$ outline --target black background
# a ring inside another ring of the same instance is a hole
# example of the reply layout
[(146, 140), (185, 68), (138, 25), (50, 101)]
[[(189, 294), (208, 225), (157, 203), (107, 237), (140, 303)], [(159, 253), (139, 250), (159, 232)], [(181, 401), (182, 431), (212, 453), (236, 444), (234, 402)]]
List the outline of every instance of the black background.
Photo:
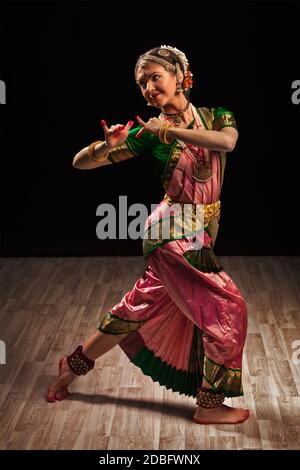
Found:
[(105, 118), (108, 124), (124, 123), (140, 114), (144, 120), (157, 114), (154, 109), (147, 107), (135, 83), (133, 72), (137, 57), (150, 48), (162, 44), (173, 45), (186, 53), (195, 78), (190, 100), (197, 106), (225, 107), (235, 112), (240, 138), (234, 152), (229, 153), (221, 197), (222, 205), (221, 224), (215, 250), (218, 255), (299, 255), (299, 106), (292, 103), (292, 81), (300, 79), (299, 62), (299, 2), (281, 2), (82, 2), (1, 2), (1, 78), (6, 84), (6, 105), (1, 106), (1, 256), (90, 255), (142, 255), (142, 240), (98, 240), (96, 236), (96, 207), (105, 202), (118, 206), (119, 195), (128, 195), (128, 205), (135, 203), (152, 204), (159, 202), (164, 193), (149, 159), (137, 158), (91, 171), (81, 171), (72, 167), (73, 156), (90, 142), (103, 139), (100, 120)]

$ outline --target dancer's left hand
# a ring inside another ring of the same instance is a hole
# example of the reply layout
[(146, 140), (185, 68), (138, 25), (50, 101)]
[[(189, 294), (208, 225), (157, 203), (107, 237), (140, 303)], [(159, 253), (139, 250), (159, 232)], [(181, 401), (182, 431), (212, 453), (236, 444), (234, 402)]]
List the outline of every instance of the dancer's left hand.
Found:
[(139, 124), (143, 126), (138, 132), (135, 137), (139, 137), (145, 132), (150, 132), (155, 135), (158, 135), (159, 133), (160, 128), (164, 121), (163, 121), (158, 118), (150, 118), (148, 122), (144, 122), (140, 117), (141, 116), (137, 116), (137, 120)]

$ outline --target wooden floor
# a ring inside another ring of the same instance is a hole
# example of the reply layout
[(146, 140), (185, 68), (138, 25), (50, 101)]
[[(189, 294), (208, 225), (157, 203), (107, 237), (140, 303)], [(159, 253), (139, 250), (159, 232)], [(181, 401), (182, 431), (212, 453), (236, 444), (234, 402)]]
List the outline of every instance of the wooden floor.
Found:
[(45, 399), (46, 386), (57, 373), (58, 360), (63, 353), (70, 353), (73, 348), (95, 331), (103, 314), (120, 300), (121, 296), (132, 287), (145, 268), (143, 257), (117, 258), (10, 258), (0, 259), (1, 296), (0, 339), (6, 343), (6, 364), (0, 366), (0, 449), (141, 449), (153, 450), (218, 449), (300, 449), (300, 257), (220, 257), (222, 264), (239, 287), (247, 302), (249, 315), (249, 325), (244, 357), (244, 397), (226, 400), (228, 404), (247, 406), (251, 411), (251, 417), (246, 423), (235, 426), (223, 425), (200, 426), (190, 421), (195, 408), (194, 399), (174, 393), (155, 383), (130, 362), (118, 345), (99, 359), (93, 372), (77, 379), (71, 386), (72, 398), (66, 401), (48, 404)]

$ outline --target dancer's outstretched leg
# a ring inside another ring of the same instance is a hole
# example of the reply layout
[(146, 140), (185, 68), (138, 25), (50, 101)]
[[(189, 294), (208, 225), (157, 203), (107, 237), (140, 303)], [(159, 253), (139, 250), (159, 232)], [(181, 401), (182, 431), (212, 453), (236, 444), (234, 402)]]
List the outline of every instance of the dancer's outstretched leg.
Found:
[[(129, 333), (117, 335), (107, 334), (97, 331), (92, 335), (90, 336), (84, 344), (81, 351), (78, 353), (84, 360), (75, 361), (75, 367), (70, 368), (68, 362), (68, 357), (71, 359), (71, 356), (67, 356), (62, 357), (59, 363), (59, 374), (56, 379), (48, 388), (47, 398), (48, 402), (53, 402), (56, 400), (62, 400), (66, 398), (69, 393), (67, 388), (77, 375), (81, 375), (81, 373), (76, 373), (73, 371), (76, 367), (80, 368), (86, 364), (88, 369), (93, 367), (93, 362), (99, 357), (107, 352), (120, 342)], [(79, 368), (76, 372), (80, 372)]]
[[(249, 410), (230, 407), (223, 404), (224, 398), (221, 394), (213, 392), (213, 390), (209, 383), (204, 379), (202, 384), (201, 391), (205, 393), (200, 392), (197, 397), (197, 401), (199, 404), (193, 417), (193, 421), (199, 424), (236, 424), (241, 423), (247, 420), (249, 416)], [(218, 400), (219, 404), (217, 406)]]

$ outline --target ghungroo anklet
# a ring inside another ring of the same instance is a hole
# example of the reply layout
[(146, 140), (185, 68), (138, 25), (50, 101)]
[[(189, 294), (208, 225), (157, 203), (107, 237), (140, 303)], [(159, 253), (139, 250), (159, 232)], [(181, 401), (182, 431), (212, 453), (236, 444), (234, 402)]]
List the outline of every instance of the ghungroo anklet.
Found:
[(69, 366), (70, 369), (77, 375), (85, 375), (94, 367), (95, 361), (89, 359), (82, 351), (82, 346), (78, 346), (74, 352), (70, 355), (67, 358), (67, 362)]
[(215, 408), (219, 406), (223, 403), (225, 399), (225, 395), (222, 392), (220, 393), (208, 389), (204, 390), (200, 388), (196, 397), (196, 404), (203, 408)]

